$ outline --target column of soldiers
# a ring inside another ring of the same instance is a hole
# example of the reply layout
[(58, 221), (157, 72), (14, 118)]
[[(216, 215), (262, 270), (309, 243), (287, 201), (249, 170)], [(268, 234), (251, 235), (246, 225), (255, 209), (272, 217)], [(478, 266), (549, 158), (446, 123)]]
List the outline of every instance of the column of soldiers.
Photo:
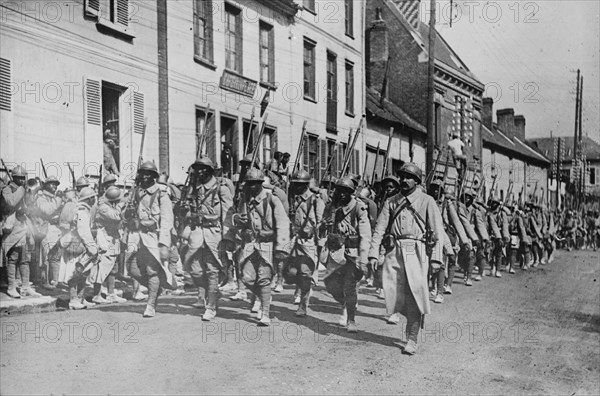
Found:
[[(597, 247), (598, 213), (587, 226), (573, 214), (554, 213), (541, 204), (506, 202), (493, 193), (486, 202), (469, 187), (457, 197), (445, 191), (444, 179), (435, 179), (424, 190), (422, 170), (412, 162), (403, 165), (397, 176), (388, 176), (370, 187), (357, 174), (334, 179), (327, 174), (318, 182), (305, 169), (281, 172), (270, 166), (267, 177), (251, 154), (241, 159), (237, 183), (219, 175), (212, 159), (202, 155), (189, 167), (187, 182), (178, 189), (160, 174), (152, 161), (140, 165), (134, 187), (127, 193), (115, 185), (115, 176), (105, 177), (101, 196), (84, 177), (76, 180), (74, 188), (58, 194), (59, 181), (51, 176), (42, 182), (29, 178), (22, 167), (16, 166), (2, 185), (2, 254), (8, 277), (7, 294), (13, 298), (39, 295), (30, 285), (30, 268), (35, 268), (35, 283), (46, 288), (67, 287), (70, 293), (70, 309), (82, 309), (97, 304), (120, 303), (126, 301), (116, 293), (115, 282), (119, 278), (133, 283), (133, 300), (147, 300), (143, 317), (155, 317), (159, 294), (180, 288), (183, 273), (189, 274), (190, 281), (198, 291), (197, 306), (204, 309), (201, 320), (210, 321), (219, 316), (219, 302), (224, 292), (233, 291), (232, 301), (250, 300), (250, 310), (260, 326), (269, 326), (272, 292), (281, 293), (284, 282), (295, 286), (296, 317), (308, 317), (312, 290), (317, 283), (320, 265), (326, 268), (323, 279), (327, 291), (339, 304), (339, 323), (351, 333), (357, 332), (358, 289), (363, 279), (385, 299), (389, 323), (398, 324), (400, 314), (407, 318), (405, 354), (416, 354), (423, 317), (430, 312), (430, 300), (441, 305), (445, 295), (452, 295), (456, 270), (460, 267), (465, 287), (488, 276), (500, 278), (503, 270), (511, 274), (553, 261), (557, 241), (567, 241), (569, 248), (577, 245), (581, 226), (590, 235), (588, 245)], [(94, 290), (91, 301), (84, 297), (87, 285)], [(565, 237), (557, 238), (559, 225)]]

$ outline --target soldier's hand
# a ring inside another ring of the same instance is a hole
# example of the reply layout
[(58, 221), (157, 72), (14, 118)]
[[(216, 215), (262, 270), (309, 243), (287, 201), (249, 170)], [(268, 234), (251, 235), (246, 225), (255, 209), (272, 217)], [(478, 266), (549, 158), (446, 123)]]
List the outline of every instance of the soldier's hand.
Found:
[(247, 214), (236, 214), (233, 216), (233, 220), (235, 224), (239, 225), (243, 225), (248, 224), (249, 220), (249, 219)]
[(170, 251), (168, 247), (164, 245), (159, 245), (160, 255), (161, 261), (164, 262), (169, 260), (170, 255)]
[(378, 264), (378, 259), (376, 258), (369, 258), (369, 264), (373, 269), (377, 268)]
[(440, 262), (436, 261), (431, 261), (431, 265), (430, 263), (432, 273), (436, 273), (442, 268), (442, 264)]
[(367, 263), (361, 261), (357, 261), (356, 264), (356, 269), (363, 273), (364, 276), (368, 276), (367, 275), (369, 271), (368, 270)]

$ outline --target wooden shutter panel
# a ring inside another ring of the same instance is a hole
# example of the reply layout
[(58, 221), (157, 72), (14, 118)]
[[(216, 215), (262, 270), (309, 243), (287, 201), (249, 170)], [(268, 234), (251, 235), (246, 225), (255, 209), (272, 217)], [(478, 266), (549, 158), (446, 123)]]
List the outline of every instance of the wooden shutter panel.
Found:
[(340, 143), (338, 147), (338, 154), (336, 172), (336, 177), (340, 177), (343, 165), (345, 153), (345, 145)]
[(103, 153), (104, 147), (103, 143), (102, 110), (101, 81), (96, 79), (84, 78), (84, 118), (85, 122), (84, 129), (84, 164), (103, 164)]
[(134, 116), (133, 120), (134, 132), (139, 134), (143, 133), (144, 119), (144, 94), (137, 92), (133, 92), (133, 110)]
[(0, 58), (0, 110), (11, 111), (12, 107), (11, 92), (11, 61), (7, 59)]
[(242, 14), (241, 9), (235, 17), (236, 19), (236, 70), (239, 74), (243, 74), (243, 47)]
[(323, 177), (327, 166), (328, 161), (327, 148), (327, 140), (323, 139), (320, 139), (319, 142), (320, 145), (319, 150), (319, 168), (318, 177), (319, 179)]
[(128, 26), (129, 17), (128, 13), (129, 11), (129, 7), (128, 0), (114, 0), (112, 1), (116, 1), (116, 16), (115, 23), (123, 26), (126, 27)]
[(268, 35), (269, 37), (269, 49), (268, 47), (269, 53), (268, 55), (269, 59), (269, 82), (274, 83), (275, 81), (275, 61), (274, 46), (275, 48), (274, 41), (274, 31), (275, 27), (273, 25), (270, 30)]
[(206, 28), (205, 37), (205, 45), (208, 49), (206, 55), (212, 62), (214, 58), (213, 47), (213, 16), (212, 1), (210, 0), (203, 1), (203, 6), (205, 21)]
[(86, 15), (98, 17), (100, 12), (100, 0), (85, 0), (84, 7), (84, 11)]
[(277, 150), (278, 152), (278, 145), (277, 138), (278, 140), (277, 129), (275, 128), (272, 129), (271, 138), (271, 147), (270, 145), (271, 151), (271, 155), (272, 157)]
[(217, 149), (216, 145), (217, 141), (216, 136), (216, 130), (215, 126), (214, 113), (210, 112), (207, 119), (206, 142), (205, 151), (209, 158), (216, 163), (217, 159)]
[(309, 151), (309, 137), (305, 135), (302, 150), (302, 159), (303, 157), (302, 163), (304, 167), (304, 169), (309, 170), (309, 158), (310, 160)]

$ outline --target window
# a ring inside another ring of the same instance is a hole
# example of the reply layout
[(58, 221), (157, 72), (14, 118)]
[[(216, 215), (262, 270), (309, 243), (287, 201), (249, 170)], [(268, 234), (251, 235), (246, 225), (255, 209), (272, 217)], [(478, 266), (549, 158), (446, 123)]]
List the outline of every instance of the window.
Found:
[[(196, 155), (202, 154), (207, 155), (211, 160), (216, 161), (216, 131), (214, 125), (214, 113), (210, 112), (206, 115), (206, 109), (197, 108), (196, 111)], [(205, 133), (201, 148), (199, 145), (198, 137), (200, 137), (202, 132)], [(206, 127), (205, 123), (206, 120)]]
[(304, 67), (304, 97), (309, 99), (316, 100), (315, 89), (315, 47), (316, 43), (305, 38), (304, 43), (304, 61), (303, 59)]
[(590, 167), (589, 170), (589, 184), (591, 185), (595, 185), (596, 183), (596, 168), (594, 167)]
[(346, 113), (350, 115), (354, 115), (354, 67), (353, 63), (347, 61), (345, 65), (345, 89), (346, 109)]
[(315, 0), (303, 0), (303, 5), (304, 9), (308, 10), (314, 13), (315, 13)]
[(276, 150), (277, 152), (277, 133), (276, 129), (269, 127), (265, 127), (262, 143), (262, 160), (264, 165), (268, 164), (271, 160)]
[(274, 68), (275, 64), (274, 59), (274, 47), (273, 26), (270, 25), (261, 21), (259, 25), (260, 33), (259, 47), (260, 69), (260, 81), (267, 83), (274, 83)]
[(345, 34), (351, 37), (353, 37), (353, 4), (354, 0), (345, 0)]
[(129, 28), (129, 0), (86, 0), (84, 4), (84, 12), (86, 16), (95, 18), (98, 25), (112, 30), (122, 34), (130, 38), (134, 38)]
[(330, 132), (337, 132), (337, 67), (336, 56), (334, 53), (327, 51), (327, 101), (326, 124), (326, 129)]
[(213, 39), (212, 0), (194, 0), (194, 55), (200, 59), (213, 64)]
[(242, 75), (242, 26), (241, 11), (227, 3), (225, 6), (225, 52), (226, 58), (225, 63), (225, 67)]
[(318, 137), (313, 135), (308, 134), (305, 138), (303, 150), (303, 160), (305, 168), (311, 175), (318, 164)]

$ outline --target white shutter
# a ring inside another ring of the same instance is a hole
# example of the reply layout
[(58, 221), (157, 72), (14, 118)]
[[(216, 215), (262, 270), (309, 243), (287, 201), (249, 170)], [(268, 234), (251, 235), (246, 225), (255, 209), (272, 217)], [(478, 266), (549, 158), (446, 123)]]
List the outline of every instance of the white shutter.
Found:
[(11, 88), (11, 61), (7, 59), (0, 58), (0, 110), (12, 111)]
[(100, 13), (100, 0), (85, 0), (84, 5), (84, 11), (87, 16), (93, 16), (98, 17)]
[(91, 166), (92, 162), (98, 168), (103, 162), (103, 147), (102, 107), (101, 81), (96, 79), (84, 78), (84, 116), (85, 120), (84, 135), (84, 167)]
[(116, 4), (115, 3), (116, 14), (114, 22), (115, 24), (120, 25), (124, 27), (128, 27), (129, 15), (128, 16), (129, 8), (128, 0), (113, 0)]
[(144, 94), (137, 92), (133, 92), (133, 128), (135, 133), (142, 134), (144, 125)]

